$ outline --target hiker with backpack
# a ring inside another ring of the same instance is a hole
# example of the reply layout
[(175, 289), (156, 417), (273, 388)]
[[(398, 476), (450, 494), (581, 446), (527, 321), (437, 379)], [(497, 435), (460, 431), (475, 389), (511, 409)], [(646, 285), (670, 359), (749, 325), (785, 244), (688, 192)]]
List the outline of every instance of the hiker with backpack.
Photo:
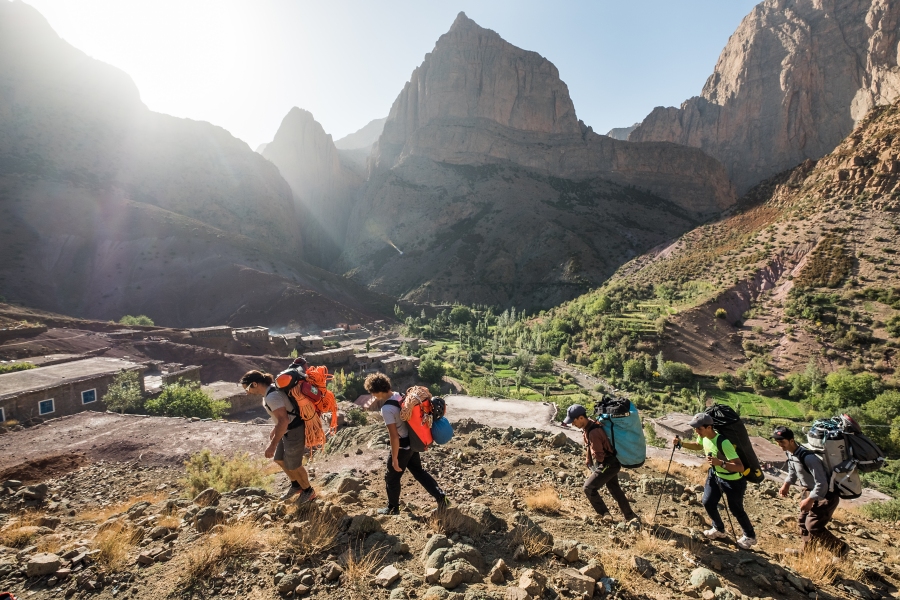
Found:
[(796, 484), (804, 488), (799, 506), (800, 513), (798, 521), (802, 542), (801, 552), (812, 542), (829, 548), (839, 556), (847, 555), (849, 546), (826, 528), (841, 500), (837, 489), (831, 489), (827, 468), (822, 459), (809, 449), (797, 444), (792, 430), (785, 426), (778, 426), (773, 433), (773, 438), (777, 445), (788, 455), (788, 475), (779, 491), (780, 497), (788, 497), (791, 485)]
[(622, 466), (611, 443), (601, 424), (587, 417), (587, 412), (584, 406), (576, 404), (569, 407), (563, 423), (567, 425), (571, 424), (583, 431), (583, 441), (587, 451), (586, 464), (591, 473), (584, 482), (583, 490), (588, 500), (601, 519), (606, 522), (615, 521), (599, 493), (599, 489), (605, 486), (618, 505), (625, 521), (629, 521), (637, 517), (619, 483), (618, 474)]
[(302, 463), (306, 448), (306, 431), (303, 420), (294, 408), (287, 393), (275, 387), (275, 378), (270, 374), (253, 370), (244, 374), (240, 380), (240, 384), (247, 393), (263, 396), (262, 405), (271, 418), (275, 419), (275, 425), (270, 433), (270, 442), (264, 453), (266, 459), (272, 459), (285, 473), (291, 483), (288, 489), (280, 499), (287, 500), (297, 496), (297, 503), (311, 502), (317, 495), (309, 481), (308, 474)]
[(389, 433), (390, 443), (390, 453), (387, 459), (385, 478), (387, 497), (387, 507), (378, 510), (378, 514), (387, 515), (398, 515), (400, 510), (401, 480), (404, 472), (408, 469), (413, 476), (437, 502), (438, 509), (444, 509), (449, 503), (446, 495), (434, 479), (422, 466), (420, 452), (423, 448), (419, 446), (413, 447), (413, 440), (419, 441), (412, 428), (417, 424), (409, 422), (412, 411), (423, 403), (432, 398), (426, 387), (417, 386), (409, 389), (406, 398), (393, 391), (390, 379), (382, 373), (369, 374), (364, 383), (365, 389), (373, 398), (382, 403), (381, 414)]
[(703, 532), (708, 539), (726, 538), (725, 527), (718, 509), (718, 503), (724, 496), (727, 500), (726, 507), (737, 520), (744, 535), (735, 542), (740, 548), (748, 549), (757, 543), (754, 528), (743, 506), (744, 498), (747, 486), (747, 480), (744, 476), (745, 469), (733, 443), (715, 430), (713, 417), (706, 413), (697, 413), (689, 423), (697, 435), (696, 442), (681, 440), (681, 446), (686, 449), (703, 450), (710, 468), (704, 488), (702, 503), (712, 522), (712, 528)]

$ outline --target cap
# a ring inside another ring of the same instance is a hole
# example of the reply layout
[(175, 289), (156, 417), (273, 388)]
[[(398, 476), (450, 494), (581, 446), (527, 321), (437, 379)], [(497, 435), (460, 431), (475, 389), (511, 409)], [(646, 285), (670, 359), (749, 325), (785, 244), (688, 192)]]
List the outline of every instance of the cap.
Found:
[(693, 417), (688, 424), (690, 427), (695, 428), (703, 426), (713, 425), (713, 420), (711, 416), (705, 413), (697, 413)]
[(565, 424), (570, 424), (577, 418), (581, 416), (586, 416), (587, 414), (585, 407), (579, 404), (575, 404), (570, 406), (567, 411), (567, 415), (562, 422)]
[(793, 431), (789, 428), (785, 426), (779, 426), (775, 428), (773, 433), (773, 437), (776, 441), (787, 440), (794, 440), (794, 435)]

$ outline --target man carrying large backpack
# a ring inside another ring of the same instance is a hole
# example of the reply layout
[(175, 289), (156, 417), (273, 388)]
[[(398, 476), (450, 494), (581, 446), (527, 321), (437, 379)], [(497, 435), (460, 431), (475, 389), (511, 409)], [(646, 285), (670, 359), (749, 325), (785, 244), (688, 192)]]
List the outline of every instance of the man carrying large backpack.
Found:
[(583, 440), (587, 450), (586, 465), (591, 471), (591, 475), (585, 481), (583, 489), (589, 501), (602, 520), (609, 522), (614, 521), (608, 508), (599, 494), (598, 490), (605, 486), (618, 505), (626, 522), (637, 517), (618, 481), (618, 474), (621, 469), (621, 465), (609, 440), (601, 424), (587, 417), (587, 412), (584, 406), (576, 404), (569, 407), (563, 423), (573, 425), (583, 431)]
[(757, 543), (753, 526), (743, 506), (747, 483), (742, 473), (745, 469), (732, 442), (727, 439), (719, 439), (720, 435), (714, 430), (712, 417), (705, 413), (698, 413), (688, 422), (697, 434), (697, 442), (680, 441), (683, 448), (697, 450), (703, 450), (710, 468), (704, 489), (702, 503), (712, 521), (712, 528), (703, 532), (709, 539), (726, 538), (725, 527), (718, 509), (718, 504), (724, 495), (727, 500), (726, 508), (734, 515), (742, 529), (743, 536), (735, 542), (742, 548), (748, 549)]
[(802, 551), (812, 542), (828, 548), (840, 556), (846, 555), (849, 550), (847, 544), (832, 534), (827, 528), (840, 501), (837, 490), (830, 490), (828, 472), (823, 462), (816, 454), (796, 443), (793, 431), (786, 426), (778, 426), (773, 433), (774, 440), (788, 456), (788, 475), (779, 491), (781, 497), (787, 497), (792, 484), (797, 484), (804, 489), (799, 506), (800, 512), (798, 521), (802, 542)]
[(411, 448), (410, 435), (410, 425), (403, 420), (402, 398), (400, 394), (393, 392), (390, 379), (382, 373), (373, 373), (366, 378), (364, 385), (366, 390), (373, 398), (382, 403), (381, 413), (389, 433), (390, 453), (387, 458), (385, 477), (387, 500), (387, 507), (377, 510), (380, 515), (399, 515), (400, 511), (401, 480), (404, 472), (408, 470), (414, 477), (436, 501), (439, 511), (450, 505), (446, 495), (434, 479), (423, 467), (419, 452)]

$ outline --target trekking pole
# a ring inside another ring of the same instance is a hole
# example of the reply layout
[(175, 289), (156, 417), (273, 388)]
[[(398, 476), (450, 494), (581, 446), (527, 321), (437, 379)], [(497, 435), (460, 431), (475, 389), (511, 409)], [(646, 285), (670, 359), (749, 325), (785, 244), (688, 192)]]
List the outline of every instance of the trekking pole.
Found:
[(654, 512), (653, 519), (654, 524), (661, 502), (661, 500), (665, 492), (667, 480), (670, 468), (674, 455), (675, 450), (681, 446), (678, 439), (676, 436), (676, 439), (673, 443), (672, 451), (670, 457), (661, 490), (656, 508)]
[(732, 518), (730, 508), (727, 501), (727, 497), (725, 494), (718, 477), (715, 473), (714, 467), (710, 467), (710, 471), (712, 476), (715, 480), (720, 492), (721, 497), (726, 509), (726, 513), (728, 517), (729, 523), (731, 527), (733, 535), (735, 540), (737, 540), (736, 531), (734, 527)]

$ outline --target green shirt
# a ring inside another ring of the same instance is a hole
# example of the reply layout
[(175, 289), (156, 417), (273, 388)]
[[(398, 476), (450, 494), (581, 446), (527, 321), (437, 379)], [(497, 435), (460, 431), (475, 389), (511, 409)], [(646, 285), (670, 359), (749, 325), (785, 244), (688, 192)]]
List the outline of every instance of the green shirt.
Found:
[[(723, 439), (722, 444), (722, 454), (724, 454), (724, 458), (719, 453), (717, 442), (719, 435), (718, 433), (714, 438), (710, 439), (697, 436), (697, 443), (702, 445), (704, 454), (708, 456), (710, 454), (716, 457), (727, 461), (737, 459), (738, 455), (732, 443), (728, 439)], [(718, 477), (725, 480), (738, 480), (743, 476), (741, 473), (729, 472), (722, 466), (715, 466), (714, 468)]]

